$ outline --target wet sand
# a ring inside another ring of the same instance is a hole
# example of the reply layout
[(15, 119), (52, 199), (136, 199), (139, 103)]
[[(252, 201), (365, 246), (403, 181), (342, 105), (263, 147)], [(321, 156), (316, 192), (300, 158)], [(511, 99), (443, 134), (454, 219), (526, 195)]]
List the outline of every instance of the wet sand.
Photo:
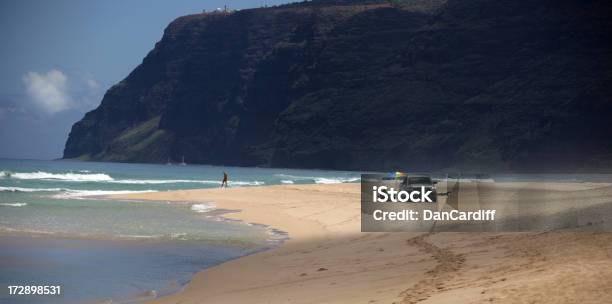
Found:
[[(214, 202), (218, 208), (241, 211), (223, 215), (229, 218), (267, 225), (288, 232), (290, 239), (278, 248), (233, 260), (199, 272), (181, 292), (157, 299), (152, 303), (451, 303), (600, 303), (608, 301), (612, 295), (612, 233), (588, 231), (578, 228), (534, 232), (422, 233), (397, 232), (391, 233), (360, 233), (360, 213), (359, 184), (335, 184), (331, 185), (292, 185), (222, 189), (190, 190), (122, 195), (118, 198), (171, 201)], [(605, 184), (563, 183), (530, 183), (529, 188), (557, 191), (583, 190), (598, 191), (596, 206), (608, 206), (610, 186)], [(502, 187), (522, 189), (526, 188), (508, 182)], [(564, 201), (568, 205), (579, 206), (579, 202)]]

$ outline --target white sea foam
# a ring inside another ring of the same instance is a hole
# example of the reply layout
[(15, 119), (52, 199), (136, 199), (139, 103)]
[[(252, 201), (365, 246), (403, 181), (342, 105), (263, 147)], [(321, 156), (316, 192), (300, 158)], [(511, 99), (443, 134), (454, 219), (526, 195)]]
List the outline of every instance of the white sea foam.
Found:
[(312, 180), (317, 177), (303, 176), (298, 176), (286, 174), (274, 174), (274, 176), (283, 178), (287, 178), (293, 180)]
[(100, 173), (51, 173), (42, 171), (32, 172), (18, 172), (0, 171), (0, 176), (6, 178), (28, 180), (51, 180), (74, 181), (111, 181), (114, 179), (112, 177), (106, 174)]
[(220, 184), (220, 181), (212, 180), (195, 180), (173, 179), (166, 180), (152, 179), (144, 180), (134, 179), (125, 179), (119, 180), (108, 181), (109, 183), (126, 184), (164, 184), (183, 183), (187, 183), (208, 184)]
[(357, 177), (353, 177), (355, 178), (316, 178), (314, 179), (315, 183), (320, 184), (328, 184), (345, 183), (358, 181), (361, 179)]
[(231, 181), (230, 180), (229, 185), (237, 185), (241, 186), (243, 185), (252, 186), (256, 186), (265, 184), (265, 182), (261, 181)]
[(171, 233), (170, 236), (170, 238), (175, 239), (185, 239), (187, 237), (187, 233)]
[(358, 177), (329, 177), (307, 176), (299, 176), (284, 174), (275, 174), (276, 177), (286, 178), (283, 180), (281, 180), (281, 183), (287, 183), (297, 181), (312, 181), (318, 184), (331, 184), (340, 183), (355, 182), (361, 179)]
[(75, 190), (67, 189), (64, 193), (57, 194), (53, 196), (54, 198), (65, 199), (67, 198), (76, 199), (94, 196), (114, 195), (119, 194), (143, 193), (156, 192), (155, 190), (114, 190), (116, 191), (108, 190)]
[[(32, 172), (20, 172), (0, 171), (0, 178), (8, 178), (26, 180), (51, 180), (77, 182), (101, 182), (121, 184), (136, 184), (140, 185), (151, 184), (171, 184), (182, 183), (205, 184), (221, 185), (221, 181), (217, 180), (200, 180), (178, 179), (122, 179), (113, 179), (110, 175), (102, 173), (91, 173), (87, 170), (81, 170), (80, 173), (51, 173), (42, 171)], [(255, 186), (265, 184), (261, 181), (230, 181), (230, 185), (243, 186)], [(60, 191), (58, 190), (47, 190), (50, 191)], [(26, 192), (27, 190), (22, 191)]]
[[(109, 183), (126, 184), (165, 184), (184, 183), (203, 184), (207, 184), (220, 185), (222, 181), (216, 180), (191, 180), (177, 179), (163, 180), (155, 179), (149, 180), (127, 179), (122, 180), (116, 180), (108, 181)], [(265, 183), (261, 181), (230, 181), (229, 184), (232, 185), (236, 185), (241, 186), (245, 185), (252, 186), (262, 185)]]
[(119, 238), (136, 239), (147, 239), (160, 238), (164, 236), (162, 235), (143, 235), (125, 234), (119, 234), (117, 235)]
[(191, 210), (198, 213), (205, 213), (215, 209), (216, 207), (217, 206), (213, 203), (205, 203), (201, 204), (195, 204), (191, 206)]
[(50, 192), (65, 191), (68, 189), (58, 188), (32, 188), (12, 187), (0, 187), (0, 192)]
[(212, 183), (210, 184), (216, 183), (221, 183), (219, 182), (215, 181), (211, 181), (189, 180), (147, 180), (129, 179), (126, 179), (122, 180), (117, 180), (107, 181), (111, 183), (126, 184), (161, 184), (182, 183)]
[(0, 206), (15, 207), (22, 207), (27, 206), (27, 203), (22, 203), (17, 202), (13, 203), (0, 203)]
[(33, 188), (11, 187), (0, 187), (0, 192), (63, 192), (52, 196), (55, 198), (76, 198), (90, 196), (110, 195), (117, 194), (144, 193), (151, 192), (155, 192), (155, 190), (117, 190), (113, 191), (109, 190), (80, 190), (61, 188)]

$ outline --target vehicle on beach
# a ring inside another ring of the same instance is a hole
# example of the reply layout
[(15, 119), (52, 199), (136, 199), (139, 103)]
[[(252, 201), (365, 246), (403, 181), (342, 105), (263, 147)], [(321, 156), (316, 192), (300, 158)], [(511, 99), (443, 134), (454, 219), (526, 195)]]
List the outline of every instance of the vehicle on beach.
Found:
[(409, 192), (416, 191), (420, 191), (422, 187), (426, 191), (432, 191), (430, 197), (433, 202), (437, 202), (437, 194), (436, 187), (437, 181), (432, 180), (431, 176), (423, 175), (409, 175), (401, 177), (399, 186), (400, 190), (404, 190)]

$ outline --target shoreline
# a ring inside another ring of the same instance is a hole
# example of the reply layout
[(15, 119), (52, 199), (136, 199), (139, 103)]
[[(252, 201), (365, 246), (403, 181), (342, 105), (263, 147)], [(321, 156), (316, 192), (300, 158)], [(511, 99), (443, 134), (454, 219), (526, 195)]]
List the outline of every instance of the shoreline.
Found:
[[(117, 199), (137, 199), (169, 201), (214, 202), (217, 208), (240, 210), (223, 216), (247, 222), (259, 223), (287, 232), (290, 238), (277, 247), (249, 255), (202, 270), (179, 292), (153, 300), (149, 303), (201, 303), (205, 298), (207, 303), (286, 303), (417, 303), (442, 303), (462, 301), (510, 303), (524, 301), (571, 303), (579, 298), (584, 302), (599, 302), (612, 295), (606, 283), (612, 281), (612, 233), (582, 231), (575, 229), (533, 232), (480, 233), (431, 233), (407, 232), (385, 233), (360, 233), (359, 183), (327, 185), (282, 185), (221, 189), (184, 190), (111, 196)], [(580, 190), (604, 185), (564, 184), (562, 188)], [(531, 186), (546, 189), (558, 189), (558, 183), (551, 182)], [(578, 263), (584, 275), (572, 276), (567, 274), (575, 271)]]
[[(234, 200), (220, 198), (225, 194), (232, 194), (232, 192), (241, 192), (240, 195), (246, 192), (261, 191), (266, 192), (284, 190), (289, 192), (300, 191), (304, 188), (313, 188), (309, 191), (316, 191), (327, 196), (332, 188), (340, 188), (335, 195), (351, 194), (354, 200), (358, 202), (359, 193), (353, 190), (358, 189), (359, 184), (353, 183), (343, 183), (339, 184), (320, 184), (298, 185), (292, 184), (222, 189), (199, 189), (144, 193), (137, 193), (105, 196), (106, 198), (118, 200), (163, 201), (172, 203), (183, 204), (213, 203), (215, 208), (203, 214), (222, 218), (229, 221), (234, 221), (263, 226), (274, 233), (279, 233), (284, 236), (283, 240), (269, 248), (202, 270), (195, 275), (189, 283), (176, 293), (155, 299), (153, 303), (168, 301), (173, 301), (171, 297), (180, 296), (184, 293), (188, 293), (192, 286), (200, 285), (198, 282), (204, 273), (213, 269), (218, 270), (236, 262), (273, 254), (280, 249), (291, 248), (304, 241), (329, 238), (331, 231), (327, 231), (322, 225), (315, 220), (308, 220), (297, 217), (286, 217), (286, 213), (269, 212), (260, 212), (256, 209), (262, 206), (252, 201), (247, 205), (241, 204), (247, 201), (242, 199)], [(351, 228), (341, 230), (352, 231), (359, 228), (354, 222), (350, 222)], [(213, 194), (213, 199), (206, 198), (205, 194)], [(356, 204), (353, 211), (359, 211), (360, 206)], [(219, 209), (229, 211), (219, 213)], [(342, 233), (342, 231), (336, 231), (332, 234)], [(266, 208), (266, 211), (271, 211), (275, 209)]]
[[(54, 236), (50, 237), (42, 237), (30, 235), (0, 235), (0, 242), (4, 259), (0, 263), (6, 273), (14, 273), (18, 271), (28, 271), (23, 277), (13, 276), (9, 281), (7, 277), (1, 282), (8, 284), (28, 281), (40, 271), (40, 267), (55, 274), (50, 275), (40, 274), (47, 281), (65, 288), (69, 303), (134, 303), (176, 293), (183, 289), (193, 275), (202, 269), (249, 254), (256, 251), (243, 251), (230, 245), (226, 246), (210, 245), (199, 242), (171, 241), (90, 239)], [(208, 261), (198, 267), (177, 264), (177, 258), (187, 259), (193, 263), (202, 263), (201, 256), (209, 256)], [(97, 263), (104, 264), (104, 269), (97, 268)], [(104, 286), (98, 286), (100, 281), (107, 282)], [(63, 269), (65, 266), (73, 266), (72, 269)], [(99, 290), (92, 293), (90, 287)], [(97, 280), (89, 280), (94, 275)], [(0, 301), (6, 300), (2, 294)], [(28, 257), (35, 255), (37, 260)]]
[[(92, 235), (88, 233), (64, 232), (37, 230), (26, 230), (0, 226), (0, 237), (48, 238), (72, 240), (107, 241), (125, 242), (140, 241), (162, 242), (175, 241), (186, 241), (179, 237), (167, 237), (143, 235), (130, 235), (102, 234)], [(259, 227), (267, 231), (269, 237), (266, 242), (271, 246), (266, 246), (261, 250), (266, 250), (278, 246), (288, 238), (286, 232), (281, 230), (276, 229), (265, 224), (248, 222), (238, 219), (234, 219), (224, 216), (226, 214), (238, 213), (242, 210), (236, 209), (222, 209), (215, 206), (205, 211), (193, 211), (213, 221), (218, 221)], [(146, 199), (124, 199), (116, 197), (113, 195), (98, 195), (87, 198), (104, 201), (147, 203), (171, 203), (167, 201), (163, 201)], [(202, 202), (192, 201), (175, 201), (171, 204), (190, 206), (196, 204), (202, 204)], [(211, 245), (220, 242), (220, 240), (206, 240), (205, 243)], [(202, 240), (192, 239), (188, 239), (187, 241), (203, 242)], [(252, 247), (256, 245), (249, 245), (244, 248)], [(130, 194), (140, 194), (138, 191)], [(148, 193), (156, 193), (154, 192), (145, 192)]]
[[(168, 286), (164, 286), (163, 289), (143, 289), (136, 293), (122, 294), (112, 300), (121, 303), (139, 303), (152, 300), (181, 292), (192, 279), (193, 275), (205, 269), (230, 261), (278, 247), (288, 238), (286, 233), (264, 224), (247, 222), (242, 220), (229, 218), (223, 215), (241, 212), (237, 209), (223, 209), (213, 206), (207, 211), (190, 211), (198, 213), (212, 221), (221, 221), (238, 225), (254, 226), (263, 229), (267, 235), (265, 243), (257, 245), (251, 241), (247, 244), (228, 243), (219, 239), (213, 240), (201, 240), (174, 238), (165, 239), (153, 236), (118, 235), (93, 235), (70, 232), (58, 232), (31, 230), (22, 230), (5, 227), (0, 227), (0, 237), (4, 240), (17, 240), (22, 243), (35, 244), (40, 240), (54, 244), (68, 243), (77, 245), (67, 245), (66, 248), (85, 243), (96, 244), (110, 244), (119, 248), (125, 248), (132, 249), (146, 246), (169, 247), (188, 243), (214, 247), (221, 245), (228, 248), (233, 247), (240, 248), (246, 252), (238, 256), (226, 257), (221, 261), (193, 271), (186, 281), (179, 283), (174, 279), (168, 281)], [(96, 200), (122, 202), (137, 202), (145, 204), (152, 203), (161, 203), (165, 204), (170, 202), (145, 199), (127, 199), (115, 198), (110, 195), (94, 195), (86, 198)], [(177, 205), (192, 206), (202, 202), (190, 201), (178, 201), (172, 203)], [(90, 299), (86, 303), (109, 303), (110, 299)], [(155, 192), (134, 192), (128, 194), (157, 193)]]

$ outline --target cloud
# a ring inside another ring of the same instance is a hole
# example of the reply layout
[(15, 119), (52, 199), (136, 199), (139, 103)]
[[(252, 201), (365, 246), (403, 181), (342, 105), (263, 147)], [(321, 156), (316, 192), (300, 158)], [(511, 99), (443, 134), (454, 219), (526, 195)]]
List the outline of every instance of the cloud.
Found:
[(29, 72), (24, 75), (22, 79), (27, 93), (33, 102), (37, 107), (50, 114), (52, 114), (72, 108), (72, 103), (67, 91), (67, 86), (68, 78), (63, 72), (54, 69), (42, 74), (35, 72)]
[(99, 89), (100, 88), (100, 84), (94, 79), (89, 76), (85, 78), (84, 81), (89, 89), (94, 91)]

